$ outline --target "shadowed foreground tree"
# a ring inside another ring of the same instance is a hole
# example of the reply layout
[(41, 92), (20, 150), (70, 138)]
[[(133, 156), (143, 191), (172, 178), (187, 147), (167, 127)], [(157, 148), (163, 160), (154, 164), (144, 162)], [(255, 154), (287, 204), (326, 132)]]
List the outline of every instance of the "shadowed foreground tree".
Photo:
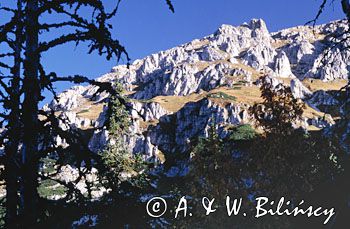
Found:
[[(295, 128), (296, 124), (301, 120), (305, 105), (301, 100), (294, 99), (289, 87), (282, 84), (272, 84), (270, 78), (262, 77), (260, 90), (263, 101), (253, 106), (250, 110), (251, 115), (257, 120), (257, 127), (262, 128), (263, 132), (257, 133), (252, 127), (245, 125), (232, 128), (230, 137), (220, 140), (213, 125), (210, 129), (208, 138), (200, 139), (191, 152), (190, 171), (184, 182), (183, 195), (191, 196), (190, 206), (194, 216), (174, 221), (181, 226), (213, 228), (294, 228), (303, 216), (293, 217), (267, 215), (259, 219), (255, 218), (256, 197), (266, 197), (277, 202), (283, 196), (295, 206), (302, 200), (308, 202), (310, 194), (319, 189), (319, 184), (331, 180), (343, 171), (341, 158), (344, 153), (334, 139), (326, 137), (320, 132), (308, 133), (304, 130)], [(231, 199), (242, 198), (241, 215), (228, 217), (225, 197), (230, 195)], [(217, 211), (206, 216), (201, 202), (204, 195), (210, 199), (215, 198), (215, 207)], [(324, 219), (320, 219), (315, 226), (321, 226)], [(323, 201), (318, 201), (315, 205), (325, 205)], [(248, 214), (243, 217), (242, 212)]]
[(261, 84), (260, 88), (261, 92), (261, 96), (264, 100), (263, 103), (255, 104), (250, 108), (250, 112), (253, 116), (256, 121), (258, 126), (263, 128), (266, 133), (282, 134), (291, 132), (294, 130), (293, 123), (300, 122), (305, 108), (305, 104), (300, 100), (294, 98), (289, 87), (285, 87), (281, 82), (274, 86), (273, 78), (269, 78), (268, 76), (263, 76), (258, 80)]
[[(188, 211), (193, 213), (193, 217), (176, 219), (172, 222), (180, 227), (221, 228), (321, 228), (324, 219), (312, 219), (305, 217), (265, 217), (259, 220), (254, 218), (255, 197), (266, 196), (273, 200), (278, 200), (282, 195), (295, 206), (303, 199), (312, 206), (335, 207), (337, 213), (326, 226), (330, 228), (345, 228), (349, 226), (348, 217), (349, 189), (347, 159), (348, 155), (340, 143), (337, 135), (326, 136), (322, 131), (307, 131), (295, 128), (301, 123), (305, 106), (303, 102), (294, 98), (289, 88), (281, 84), (273, 88), (271, 82), (264, 77), (261, 81), (261, 95), (264, 101), (253, 106), (250, 111), (255, 118), (259, 127), (263, 130), (263, 134), (254, 133), (250, 128), (235, 127), (230, 139), (219, 139), (212, 128), (208, 138), (200, 139), (191, 152), (190, 170), (189, 175), (179, 182), (180, 196), (185, 195), (190, 199), (189, 204), (192, 208)], [(227, 217), (226, 208), (224, 199), (225, 195), (231, 195), (235, 198), (243, 196), (243, 212), (252, 213), (243, 219), (239, 217)], [(342, 121), (345, 125), (345, 130), (348, 130), (349, 116), (349, 92), (349, 85), (343, 89), (346, 95), (339, 100), (343, 103)], [(329, 50), (340, 47), (348, 49), (349, 30), (345, 30), (340, 34), (334, 34), (334, 41)], [(203, 196), (216, 199), (214, 205), (218, 210), (206, 217), (200, 202)], [(349, 1), (341, 0), (343, 9), (349, 20), (350, 10)], [(327, 3), (339, 1), (324, 0), (316, 19), (321, 15)], [(168, 218), (173, 221), (173, 215)], [(247, 129), (243, 133), (242, 129)], [(345, 132), (347, 137), (349, 132)]]
[[(18, 186), (17, 182), (19, 173), (16, 158), (16, 154), (18, 150), (19, 142), (20, 122), (20, 85), (21, 63), (22, 38), (21, 35), (23, 27), (22, 1), (17, 1), (17, 11), (14, 16), (18, 22), (13, 31), (16, 37), (11, 41), (3, 32), (9, 30), (12, 25), (2, 27), (0, 42), (0, 44), (5, 43), (10, 46), (13, 52), (1, 54), (0, 57), (13, 56), (14, 63), (11, 72), (14, 75), (10, 81), (10, 88), (8, 88), (8, 94), (7, 98), (3, 92), (1, 94), (3, 101), (8, 99), (11, 103), (4, 103), (4, 109), (9, 109), (10, 111), (7, 118), (8, 122), (7, 134), (8, 136), (8, 141), (5, 147), (5, 152), (6, 156), (4, 162), (4, 166), (5, 170), (4, 173), (6, 185), (6, 220), (9, 225), (13, 224), (17, 214), (17, 203), (18, 201), (17, 196)], [(8, 68), (10, 66), (5, 65), (0, 62), (0, 67)]]
[[(348, 25), (348, 27), (330, 35), (330, 40), (327, 44), (326, 50), (324, 51), (324, 55), (320, 65), (324, 66), (329, 65), (334, 65), (334, 58), (339, 54), (344, 51), (350, 51), (350, 0), (323, 0), (316, 15), (313, 19), (305, 24), (311, 24), (315, 26), (317, 22), (322, 15), (327, 6), (337, 3), (340, 3), (343, 11), (346, 17), (346, 22)], [(342, 119), (341, 120), (340, 125), (346, 125), (350, 120), (349, 114), (350, 114), (350, 70), (348, 76), (348, 81), (347, 85), (339, 90), (337, 99), (342, 103), (341, 111), (340, 114)], [(350, 142), (343, 142), (343, 144), (347, 145), (348, 151), (350, 148)], [(328, 55), (331, 51), (335, 51), (335, 55), (333, 57)]]
[[(54, 0), (50, 1), (32, 0), (16, 0), (17, 8), (6, 7), (7, 1), (1, 1), (0, 13), (8, 16), (8, 21), (0, 26), (0, 45), (5, 52), (0, 53), (0, 101), (3, 107), (0, 112), (2, 131), (0, 144), (5, 147), (5, 153), (1, 160), (5, 167), (4, 176), (7, 193), (6, 198), (6, 224), (7, 228), (18, 227), (29, 227), (36, 224), (41, 214), (43, 201), (38, 194), (38, 181), (42, 182), (46, 179), (53, 180), (53, 178), (39, 174), (39, 163), (41, 159), (53, 154), (61, 155), (68, 151), (78, 158), (74, 163), (78, 168), (84, 163), (87, 168), (91, 168), (92, 163), (100, 160), (99, 155), (92, 154), (86, 144), (82, 144), (81, 137), (78, 133), (72, 130), (64, 130), (60, 127), (58, 119), (53, 111), (44, 111), (39, 109), (39, 102), (44, 99), (43, 94), (44, 90), (50, 90), (57, 99), (54, 89), (53, 84), (60, 81), (67, 81), (75, 83), (88, 83), (99, 87), (93, 98), (103, 92), (107, 92), (122, 104), (127, 106), (124, 99), (115, 91), (111, 83), (94, 81), (82, 76), (59, 76), (53, 72), (47, 71), (43, 65), (41, 56), (52, 49), (68, 43), (87, 44), (89, 54), (95, 52), (109, 60), (113, 58), (117, 60), (124, 57), (129, 61), (128, 55), (124, 47), (111, 35), (112, 27), (110, 21), (116, 14), (121, 0), (116, 0), (116, 6), (108, 12), (102, 0)], [(76, 182), (82, 179), (87, 173), (79, 169), (79, 178), (75, 181), (70, 183), (60, 183), (68, 189), (64, 201), (80, 195), (75, 187)], [(58, 136), (67, 141), (70, 150), (64, 149), (60, 146), (56, 146), (54, 138)], [(56, 30), (58, 36), (50, 40), (46, 40), (42, 37)], [(47, 23), (42, 21), (48, 15), (56, 20)], [(165, 0), (170, 10), (174, 12), (174, 8), (170, 0)], [(84, 12), (89, 12), (88, 16), (82, 16)]]
[[(345, 157), (344, 162), (344, 170), (345, 172), (331, 180), (320, 184), (318, 190), (316, 190), (309, 196), (316, 201), (319, 200), (326, 200), (330, 198), (332, 199), (327, 202), (337, 208), (338, 210), (336, 218), (332, 223), (333, 228), (343, 228), (348, 227), (349, 221), (348, 217), (350, 212), (349, 201), (350, 185), (349, 181), (350, 173), (350, 160), (349, 156), (350, 148), (350, 137), (349, 133), (350, 121), (350, 69), (347, 65), (348, 73), (347, 85), (340, 89), (336, 94), (336, 98), (340, 103), (340, 108), (339, 110), (340, 118), (333, 127), (329, 130), (329, 134), (337, 138), (337, 142), (346, 152), (343, 156)], [(350, 0), (341, 0), (337, 1), (331, 0), (323, 0), (317, 13), (314, 19), (309, 22), (315, 25), (328, 5), (337, 3), (341, 3), (342, 10), (346, 17), (347, 27), (339, 31), (331, 37), (331, 38), (321, 63), (324, 66), (329, 65), (331, 66), (335, 64), (334, 57), (343, 53), (350, 53)], [(329, 55), (330, 51), (334, 51), (333, 57)]]

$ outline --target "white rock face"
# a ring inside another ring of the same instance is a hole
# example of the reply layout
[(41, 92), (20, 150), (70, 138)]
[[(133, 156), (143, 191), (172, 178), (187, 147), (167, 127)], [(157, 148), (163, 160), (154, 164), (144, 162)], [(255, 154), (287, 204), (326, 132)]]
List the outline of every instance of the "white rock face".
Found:
[(218, 132), (221, 137), (227, 136), (228, 132), (223, 128), (227, 125), (230, 124), (234, 125), (241, 124), (248, 122), (248, 116), (247, 112), (246, 107), (239, 105), (229, 104), (224, 107), (218, 105), (207, 99), (205, 99), (197, 103), (190, 103), (178, 112), (176, 116), (176, 135), (175, 142), (181, 152), (187, 150), (187, 145), (191, 139), (197, 136), (208, 136), (208, 130), (212, 122), (215, 120), (215, 122), (218, 126)]
[[(338, 103), (330, 94), (320, 91), (314, 94), (302, 84), (301, 80), (305, 78), (314, 78), (330, 81), (337, 79), (344, 79), (349, 75), (350, 57), (350, 52), (336, 49), (330, 51), (326, 59), (334, 63), (329, 65), (321, 65), (328, 44), (332, 42), (326, 35), (330, 33), (338, 34), (346, 29), (348, 25), (342, 21), (333, 22), (313, 28), (305, 26), (299, 26), (270, 34), (264, 21), (260, 19), (254, 19), (239, 26), (223, 25), (213, 34), (190, 42), (168, 50), (157, 53), (135, 61), (129, 66), (121, 65), (114, 67), (111, 72), (97, 79), (102, 82), (113, 82), (118, 80), (127, 91), (133, 92), (129, 98), (136, 100), (148, 100), (158, 96), (187, 96), (193, 93), (204, 93), (218, 87), (233, 87), (238, 82), (244, 81), (245, 86), (253, 85), (258, 75), (263, 74), (268, 75), (272, 88), (280, 84), (279, 77), (291, 78), (291, 89), (294, 97), (306, 100), (315, 107), (322, 105), (330, 105)], [(159, 103), (143, 101), (131, 101), (129, 110), (132, 120), (129, 137), (124, 136), (126, 143), (133, 153), (141, 153), (147, 158), (155, 157), (161, 152), (180, 152), (185, 150), (190, 140), (197, 136), (205, 136), (212, 117), (218, 122), (218, 129), (220, 136), (224, 137), (227, 133), (224, 126), (244, 123), (248, 121), (247, 105), (236, 103), (223, 106), (214, 103), (209, 99), (203, 99), (197, 102), (188, 103), (175, 113), (171, 113), (162, 107)], [(60, 94), (58, 101), (53, 101), (48, 107), (61, 112), (70, 123), (63, 128), (86, 128), (93, 125), (97, 129), (90, 141), (89, 146), (92, 151), (99, 152), (108, 142), (108, 131), (102, 128), (105, 121), (106, 109), (102, 112), (97, 120), (82, 119), (75, 114), (76, 110), (96, 93), (97, 88), (92, 86), (78, 86)], [(327, 125), (321, 120), (303, 120), (320, 127)], [(104, 101), (109, 95), (105, 94), (95, 98), (96, 102)], [(64, 140), (56, 139), (63, 145)]]
[[(307, 76), (314, 76), (321, 79), (325, 81), (331, 81), (337, 79), (347, 79), (349, 74), (349, 69), (350, 59), (349, 61), (350, 56), (350, 52), (345, 50), (346, 51), (340, 51), (340, 49), (335, 49), (334, 51), (328, 54), (324, 53), (323, 52), (324, 56), (318, 56), (313, 65), (311, 70), (307, 73)], [(341, 54), (336, 54), (337, 52)], [(327, 64), (323, 64), (323, 62), (325, 63)], [(322, 66), (322, 68), (319, 67)]]
[(299, 81), (301, 80), (296, 79), (292, 79), (291, 81), (291, 85), (290, 85), (292, 93), (294, 97), (295, 98), (300, 99), (304, 99), (310, 97), (312, 94), (312, 92)]
[(189, 141), (198, 136), (207, 136), (209, 127), (210, 127), (213, 116), (218, 126), (218, 131), (221, 137), (225, 137), (228, 133), (225, 128), (225, 126), (248, 122), (249, 117), (245, 105), (235, 104), (228, 104), (224, 107), (217, 105), (208, 99), (204, 99), (197, 102), (191, 102), (187, 104), (175, 114), (163, 116), (159, 120), (159, 124), (147, 130), (147, 134), (146, 141), (148, 141), (148, 137), (151, 144), (158, 147), (162, 152), (182, 152), (189, 148), (188, 147)]
[[(161, 94), (164, 95), (186, 95), (194, 92), (197, 90), (199, 82), (195, 75), (198, 71), (196, 68), (192, 68), (190, 65), (184, 64), (183, 66), (177, 67), (174, 68), (172, 73), (170, 74), (168, 79), (164, 86), (156, 83), (155, 88), (157, 91), (159, 85), (159, 90), (161, 90)], [(149, 88), (151, 91), (153, 87), (153, 83)]]
[(276, 76), (280, 77), (289, 78), (295, 78), (294, 74), (292, 72), (290, 63), (288, 57), (284, 51), (282, 51), (276, 56), (274, 64), (274, 69)]
[(102, 150), (108, 145), (109, 141), (109, 134), (107, 130), (105, 129), (101, 129), (103, 130), (96, 130), (93, 135), (89, 142), (88, 146), (91, 151), (98, 153)]
[(244, 23), (243, 25), (236, 27), (228, 25), (222, 25), (215, 34), (208, 37), (208, 38), (213, 45), (218, 47), (222, 50), (228, 53), (232, 56), (237, 56), (244, 50), (248, 48), (256, 45), (259, 43), (264, 43), (266, 44), (270, 42), (271, 38), (264, 21), (260, 19), (254, 19), (248, 23)]
[[(72, 166), (68, 165), (63, 165), (58, 171), (54, 178), (61, 181), (62, 182), (66, 183), (75, 182), (79, 176), (79, 170), (76, 168)], [(75, 187), (81, 194), (85, 194), (89, 191), (88, 190), (86, 183), (87, 182), (96, 184), (98, 181), (98, 173), (97, 169), (93, 168), (84, 176), (81, 179), (75, 186)], [(110, 191), (101, 186), (102, 187), (96, 187), (92, 189), (91, 194), (94, 199), (97, 199), (104, 195), (105, 193)], [(59, 199), (66, 197), (65, 196), (61, 196), (55, 195), (50, 197), (48, 198), (56, 200)], [(55, 186), (59, 186), (58, 182)], [(84, 168), (81, 169), (84, 170)]]
[(70, 128), (80, 129), (89, 127), (92, 125), (92, 121), (87, 118), (82, 118), (77, 116), (77, 113), (68, 111), (60, 114), (60, 118), (66, 121), (65, 122), (61, 121), (60, 120), (60, 125), (62, 129), (66, 130)]
[[(301, 26), (283, 30), (276, 33), (269, 33), (264, 21), (260, 19), (253, 19), (249, 23), (245, 23), (240, 26), (222, 25), (214, 34), (165, 51), (154, 54), (139, 60), (135, 60), (129, 67), (122, 65), (114, 67), (111, 73), (105, 75), (97, 80), (104, 81), (112, 81), (117, 79), (124, 85), (125, 89), (130, 91), (138, 87), (143, 89), (134, 94), (135, 99), (148, 99), (161, 95), (187, 95), (200, 90), (210, 88), (204, 81), (208, 82), (214, 79), (218, 83), (228, 83), (224, 80), (217, 80), (225, 76), (220, 71), (212, 72), (207, 78), (203, 79), (208, 67), (216, 66), (220, 62), (230, 64), (228, 68), (238, 68), (231, 65), (242, 63), (252, 67), (256, 70), (270, 73), (279, 77), (318, 78), (327, 81), (331, 81), (335, 79), (345, 79), (349, 72), (347, 68), (350, 64), (350, 54), (345, 50), (331, 50), (328, 60), (333, 62), (333, 64), (322, 66), (321, 61), (325, 53), (326, 44), (331, 42), (325, 35), (331, 33), (339, 33), (348, 27), (346, 23), (342, 21), (333, 22), (313, 28), (306, 26)], [(52, 102), (51, 106), (58, 110), (70, 110), (77, 107), (80, 102), (80, 95), (92, 96), (95, 87), (76, 87), (60, 95), (59, 102)], [(335, 54), (340, 51), (340, 56)]]
[(96, 215), (84, 215), (84, 216), (77, 220), (73, 222), (71, 226), (72, 226), (73, 229), (77, 228), (86, 227), (93, 227), (97, 226), (98, 216)]
[(141, 118), (145, 121), (148, 121), (157, 120), (161, 117), (163, 116), (171, 113), (163, 108), (159, 103), (151, 102), (152, 103), (147, 103), (131, 102), (130, 104), (132, 108), (131, 113), (132, 111), (132, 117), (135, 118)]
[(225, 59), (225, 57), (228, 57), (228, 54), (224, 54), (219, 50), (212, 47), (206, 46), (200, 54), (199, 53), (200, 60), (205, 61), (211, 61), (209, 62)]
[(258, 70), (265, 70), (270, 68), (268, 67), (274, 58), (276, 54), (275, 50), (273, 48), (266, 46), (262, 44), (263, 45), (258, 45), (254, 47), (248, 49), (248, 50), (242, 57), (244, 65), (245, 64), (254, 68)]
[(50, 103), (50, 108), (52, 108), (57, 111), (60, 110), (71, 110), (78, 107), (81, 100), (83, 100), (83, 93), (85, 92), (86, 88), (82, 86), (76, 86), (71, 89), (67, 90), (66, 92), (62, 93), (58, 96), (58, 100), (53, 100), (51, 104)]
[[(286, 29), (272, 34), (272, 37), (277, 41), (282, 41), (284, 44), (281, 48), (287, 55), (291, 64), (293, 65), (293, 73), (299, 78), (319, 78), (326, 81), (331, 81), (335, 79), (345, 79), (347, 71), (346, 67), (349, 61), (347, 51), (343, 49), (340, 52), (341, 46), (338, 50), (334, 49), (328, 52), (326, 48), (336, 41), (326, 35), (333, 33), (335, 35), (339, 34), (348, 27), (347, 23), (344, 21), (336, 21), (323, 25), (317, 26), (314, 28), (306, 26), (301, 26), (289, 29)], [(321, 63), (322, 58), (325, 62)], [(329, 56), (326, 55), (327, 52)]]

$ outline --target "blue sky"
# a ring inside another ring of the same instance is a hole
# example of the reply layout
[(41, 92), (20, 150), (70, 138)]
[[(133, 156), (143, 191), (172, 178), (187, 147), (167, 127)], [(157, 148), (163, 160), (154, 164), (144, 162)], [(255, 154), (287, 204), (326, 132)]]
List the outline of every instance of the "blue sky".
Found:
[[(322, 0), (247, 0), (243, 1), (235, 0), (172, 0), (175, 7), (175, 15), (168, 10), (165, 0), (123, 0), (121, 4), (117, 16), (111, 20), (114, 27), (113, 33), (126, 48), (131, 58), (135, 59), (188, 42), (196, 38), (201, 38), (212, 33), (222, 24), (238, 25), (253, 18), (261, 18), (265, 20), (270, 31), (276, 31), (280, 29), (303, 24), (314, 17)], [(96, 54), (88, 55), (86, 47), (82, 46), (76, 48), (72, 44), (53, 49), (42, 57), (47, 70), (56, 72), (61, 75), (80, 74), (93, 78), (109, 72), (111, 68), (117, 64), (116, 60), (108, 61)], [(335, 1), (335, 5), (327, 5), (327, 9), (322, 16), (318, 23), (324, 23), (333, 20), (343, 18), (339, 1)], [(110, 8), (115, 4), (117, 0), (105, 0), (106, 5)], [(61, 91), (69, 86), (68, 84), (57, 84), (57, 90)]]
[[(147, 55), (176, 46), (177, 45), (211, 34), (222, 24), (227, 24), (238, 25), (253, 18), (261, 18), (265, 20), (270, 31), (276, 31), (280, 29), (298, 25), (302, 25), (313, 17), (316, 13), (321, 0), (295, 0), (291, 1), (283, 0), (247, 0), (243, 1), (233, 0), (172, 0), (175, 7), (175, 15), (168, 10), (164, 0), (123, 0), (121, 4), (118, 15), (112, 19), (115, 37), (119, 39), (126, 48), (132, 59), (142, 58)], [(48, 68), (54, 70), (63, 75), (78, 73), (86, 75), (90, 77), (96, 77), (109, 71), (116, 64), (116, 60), (107, 61), (103, 58), (96, 55), (86, 55), (86, 47), (78, 47), (76, 50), (73, 45), (67, 45), (53, 50), (43, 57)], [(326, 12), (322, 16), (319, 22), (322, 23), (337, 19), (343, 18), (341, 11), (340, 4), (337, 0), (334, 6), (328, 4)], [(109, 0), (105, 0), (107, 6), (112, 6), (117, 1)]]

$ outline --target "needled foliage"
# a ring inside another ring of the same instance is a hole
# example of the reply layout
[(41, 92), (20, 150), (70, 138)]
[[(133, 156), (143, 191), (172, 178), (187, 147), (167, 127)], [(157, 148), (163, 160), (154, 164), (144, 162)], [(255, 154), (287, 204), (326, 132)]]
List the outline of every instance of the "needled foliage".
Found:
[[(111, 95), (108, 105), (106, 125), (109, 137), (108, 143), (100, 153), (102, 163), (99, 172), (99, 184), (106, 188), (107, 192), (101, 199), (93, 204), (95, 206), (92, 214), (97, 215), (99, 219), (98, 225), (102, 228), (119, 227), (126, 225), (146, 225), (144, 207), (140, 201), (140, 195), (144, 194), (150, 191), (150, 184), (151, 178), (148, 174), (151, 164), (146, 162), (142, 155), (134, 155), (128, 147), (126, 139), (130, 134), (129, 130), (130, 122), (129, 114), (125, 106), (119, 102), (120, 101)], [(116, 91), (122, 93), (122, 87), (117, 82), (114, 86)], [(134, 214), (127, 214), (132, 212)]]
[[(118, 98), (112, 95), (109, 99), (108, 107), (106, 116), (107, 118), (106, 126), (110, 134), (113, 138), (117, 138), (123, 135), (124, 134), (128, 133), (128, 129), (130, 124), (130, 119), (129, 114), (124, 103), (123, 105)], [(118, 83), (116, 83), (114, 87), (115, 90), (117, 94), (122, 94), (123, 90), (122, 85)]]
[[(343, 172), (343, 157), (344, 153), (334, 139), (325, 136), (320, 132), (307, 132), (302, 129), (294, 129), (295, 122), (299, 121), (303, 112), (304, 105), (301, 101), (294, 99), (289, 88), (279, 85), (273, 87), (271, 83), (264, 82), (262, 77), (261, 95), (264, 99), (262, 103), (254, 105), (250, 111), (252, 116), (257, 119), (256, 125), (265, 131), (259, 135), (250, 125), (243, 125), (232, 128), (230, 136), (225, 139), (219, 139), (213, 124), (210, 129), (208, 138), (201, 138), (191, 151), (190, 172), (186, 180), (186, 186), (184, 194), (191, 196), (191, 203), (194, 207), (191, 211), (197, 213), (195, 217), (186, 218), (184, 222), (174, 222), (181, 225), (211, 228), (221, 227), (246, 228), (292, 228), (299, 222), (300, 218), (294, 219), (286, 217), (266, 217), (258, 220), (254, 218), (255, 208), (255, 197), (264, 196), (274, 200), (284, 197), (295, 204), (302, 199), (310, 201), (324, 191), (318, 187), (323, 183), (331, 180)], [(227, 195), (236, 198), (243, 197), (242, 211), (248, 213), (247, 217), (237, 216), (228, 218), (225, 199)], [(206, 216), (200, 199), (204, 196), (215, 199), (216, 212)]]
[[(121, 0), (114, 1), (114, 7), (107, 9), (106, 4), (100, 0), (45, 1), (37, 0), (18, 0), (13, 4), (5, 5), (10, 1), (1, 1), (0, 12), (4, 22), (0, 25), (0, 103), (4, 109), (0, 110), (0, 125), (2, 132), (0, 138), (0, 146), (5, 148), (5, 156), (0, 158), (5, 168), (2, 174), (6, 184), (6, 214), (5, 221), (6, 227), (34, 227), (40, 221), (41, 223), (53, 214), (48, 209), (54, 205), (64, 207), (67, 202), (73, 202), (91, 197), (90, 182), (84, 182), (89, 194), (84, 193), (77, 187), (79, 182), (86, 181), (93, 165), (100, 169), (102, 161), (106, 159), (92, 152), (86, 144), (86, 137), (81, 131), (74, 128), (69, 128), (70, 124), (68, 120), (57, 115), (57, 110), (48, 108), (44, 110), (39, 109), (40, 104), (45, 98), (45, 90), (51, 92), (54, 99), (58, 99), (54, 84), (58, 82), (71, 82), (77, 84), (88, 83), (97, 87), (96, 93), (89, 99), (94, 100), (102, 93), (109, 93), (112, 97), (113, 109), (110, 114), (111, 118), (107, 123), (112, 133), (122, 132), (127, 126), (124, 122), (128, 114), (117, 109), (116, 106), (127, 106), (126, 102), (113, 87), (111, 83), (92, 80), (84, 76), (78, 75), (59, 76), (56, 72), (51, 72), (42, 60), (42, 56), (62, 45), (72, 43), (77, 46), (83, 43), (88, 47), (87, 54), (95, 53), (109, 60), (114, 59), (118, 61), (124, 57), (128, 64), (130, 59), (126, 50), (119, 41), (112, 34), (111, 20), (117, 13)], [(40, 193), (50, 194), (40, 188), (52, 180), (64, 187), (65, 197), (55, 201), (39, 196), (38, 189)], [(58, 175), (67, 157), (72, 158), (70, 164), (79, 174), (74, 180), (66, 181), (58, 180)], [(43, 160), (55, 158), (55, 172), (49, 173), (42, 173)], [(171, 0), (165, 0), (170, 10), (175, 11)], [(57, 138), (65, 142), (65, 147), (57, 143)], [(114, 156), (121, 161), (125, 165), (125, 159)], [(107, 160), (112, 167), (116, 165)]]
[(234, 141), (238, 141), (251, 140), (258, 136), (257, 135), (256, 130), (254, 130), (252, 126), (248, 124), (243, 124), (245, 125), (240, 125), (234, 128), (233, 127), (232, 133), (230, 136), (230, 140)]
[(273, 79), (266, 76), (262, 76), (259, 80), (261, 84), (260, 89), (263, 102), (255, 104), (250, 108), (250, 112), (256, 121), (258, 126), (263, 128), (265, 132), (270, 133), (283, 134), (287, 134), (293, 132), (293, 124), (302, 119), (302, 115), (305, 108), (305, 105), (303, 101), (294, 98), (289, 87), (284, 86), (281, 82), (276, 85), (273, 85)]
[[(198, 142), (191, 151), (190, 167), (190, 171), (185, 180), (185, 186), (182, 194), (192, 197), (189, 203), (192, 212), (194, 216), (185, 218), (181, 217), (173, 222), (180, 227), (217, 228), (222, 228), (231, 227), (234, 225), (243, 225), (242, 217), (236, 217), (232, 220), (227, 217), (225, 199), (227, 195), (238, 197), (242, 196), (246, 197), (249, 193), (244, 188), (244, 180), (246, 177), (242, 172), (241, 161), (235, 159), (232, 155), (232, 148), (229, 142), (221, 139), (218, 136), (215, 122), (213, 121), (208, 132), (208, 138), (200, 138)], [(215, 203), (212, 207), (218, 208), (216, 212), (206, 216), (202, 204), (202, 197), (215, 198)]]
[(272, 187), (268, 182), (259, 186), (273, 196), (290, 195), (297, 197), (303, 193), (307, 193), (313, 191), (316, 185), (324, 179), (331, 178), (338, 172), (341, 167), (337, 159), (341, 153), (340, 148), (336, 143), (335, 139), (325, 137), (322, 133), (312, 132), (309, 133), (301, 128), (295, 129), (298, 123), (302, 118), (303, 110), (305, 106), (301, 100), (294, 99), (289, 87), (283, 86), (282, 84), (272, 85), (271, 80), (265, 77), (261, 77), (261, 95), (264, 100), (262, 103), (256, 104), (250, 109), (250, 113), (257, 121), (257, 127), (261, 127), (265, 131), (266, 135), (258, 140), (255, 145), (250, 146), (251, 154), (256, 171), (260, 171), (262, 181), (272, 179), (274, 185)]
[[(125, 105), (121, 104), (119, 99), (112, 96), (109, 100), (107, 114), (107, 122), (106, 126), (109, 134), (109, 141), (107, 146), (100, 153), (103, 165), (100, 178), (103, 184), (114, 191), (127, 192), (131, 190), (119, 190), (123, 182), (124, 187), (128, 186), (125, 183), (136, 188), (142, 188), (147, 186), (147, 180), (146, 171), (150, 165), (144, 161), (142, 155), (134, 155), (128, 148), (125, 138), (129, 135), (130, 117)], [(118, 83), (115, 84), (115, 89), (118, 94), (122, 93), (123, 87)]]

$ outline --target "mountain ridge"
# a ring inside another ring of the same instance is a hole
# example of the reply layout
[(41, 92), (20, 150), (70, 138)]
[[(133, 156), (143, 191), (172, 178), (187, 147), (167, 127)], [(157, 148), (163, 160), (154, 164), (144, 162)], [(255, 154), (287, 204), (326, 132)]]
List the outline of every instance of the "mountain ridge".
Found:
[[(117, 80), (123, 85), (130, 100), (132, 124), (130, 128), (131, 136), (124, 136), (131, 152), (143, 154), (147, 158), (163, 158), (163, 154), (186, 151), (189, 142), (195, 137), (207, 135), (209, 124), (213, 117), (217, 123), (218, 132), (221, 137), (227, 136), (229, 127), (251, 122), (247, 109), (260, 99), (260, 92), (256, 82), (261, 75), (269, 75), (273, 83), (282, 82), (291, 87), (294, 97), (302, 99), (308, 104), (304, 120), (300, 125), (307, 129), (321, 129), (334, 123), (332, 115), (319, 107), (337, 106), (339, 102), (332, 96), (332, 91), (339, 89), (346, 84), (350, 53), (345, 50), (334, 50), (325, 57), (337, 64), (320, 66), (327, 46), (333, 42), (331, 35), (341, 34), (347, 25), (344, 21), (336, 21), (314, 27), (308, 26), (299, 26), (271, 33), (267, 29), (265, 22), (259, 18), (239, 26), (223, 25), (213, 34), (155, 54), (134, 61), (130, 66), (118, 65), (97, 80), (113, 82)], [(89, 148), (96, 152), (102, 149), (108, 143), (108, 131), (98, 129), (104, 121), (106, 109), (103, 105), (108, 94), (102, 95), (94, 101), (89, 101), (98, 88), (92, 86), (76, 86), (58, 95), (59, 99), (47, 105), (68, 119), (71, 127), (95, 130), (89, 142)]]

